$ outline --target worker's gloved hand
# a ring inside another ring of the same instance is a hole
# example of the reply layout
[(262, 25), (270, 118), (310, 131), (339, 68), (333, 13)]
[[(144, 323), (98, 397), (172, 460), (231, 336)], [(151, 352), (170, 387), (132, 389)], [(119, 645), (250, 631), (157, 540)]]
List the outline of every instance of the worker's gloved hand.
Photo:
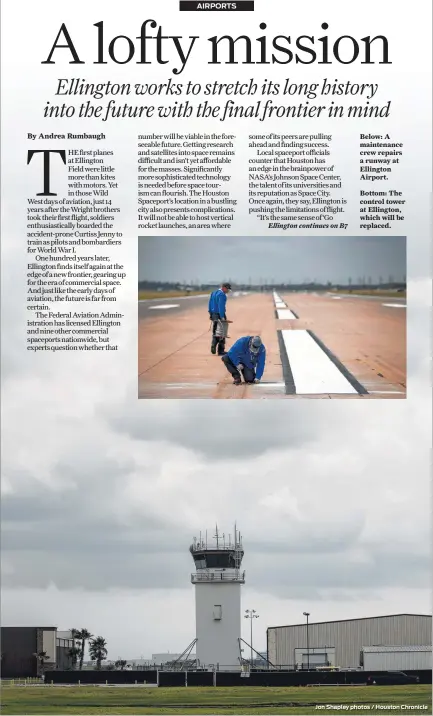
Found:
[(256, 379), (253, 381), (257, 384), (260, 383), (260, 379)]
[(244, 365), (241, 363), (236, 366), (236, 367), (238, 371), (240, 371), (244, 369)]

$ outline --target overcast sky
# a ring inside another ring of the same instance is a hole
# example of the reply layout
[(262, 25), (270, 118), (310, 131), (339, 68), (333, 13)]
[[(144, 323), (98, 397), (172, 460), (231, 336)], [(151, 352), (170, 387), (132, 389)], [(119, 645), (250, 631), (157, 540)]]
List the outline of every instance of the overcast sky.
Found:
[(192, 283), (218, 282), (227, 279), (240, 283), (294, 283), (315, 280), (325, 282), (347, 282), (349, 277), (355, 282), (364, 277), (376, 283), (381, 277), (387, 281), (390, 275), (396, 280), (402, 280), (406, 275), (406, 237), (283, 237), (140, 237), (138, 251), (138, 280), (170, 281)]
[[(90, 366), (80, 377), (88, 387), (86, 403), (71, 396), (64, 402), (64, 373), (50, 372), (53, 388), (49, 396), (43, 387), (49, 373), (9, 374), (3, 397), (9, 416), (3, 432), (6, 449), (3, 484), (3, 624), (88, 628), (94, 634), (106, 636), (111, 657), (137, 658), (166, 650), (182, 651), (194, 637), (194, 593), (189, 577), (194, 565), (188, 550), (192, 537), (218, 523), (223, 531), (231, 532), (235, 519), (244, 535), (246, 582), (243, 592), (243, 608), (255, 608), (261, 616), (255, 626), (257, 647), (266, 648), (266, 626), (302, 622), (302, 611), (310, 611), (312, 621), (404, 612), (428, 613), (430, 605), (429, 455), (428, 444), (429, 421), (421, 401), (412, 399), (411, 418), (408, 422), (406, 401), (351, 401), (259, 402), (214, 404), (202, 401), (152, 401), (152, 406), (130, 398), (137, 386), (131, 381), (126, 395), (112, 374), (92, 383)], [(412, 395), (421, 389), (420, 377), (429, 368), (413, 360)], [(33, 401), (27, 398), (31, 386)]]

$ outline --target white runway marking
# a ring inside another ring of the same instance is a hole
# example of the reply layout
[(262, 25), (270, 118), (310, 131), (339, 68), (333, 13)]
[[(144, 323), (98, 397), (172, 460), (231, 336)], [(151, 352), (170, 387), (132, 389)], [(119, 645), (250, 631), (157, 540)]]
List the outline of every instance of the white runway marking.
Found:
[(296, 319), (296, 317), (290, 310), (286, 308), (287, 309), (277, 309), (277, 311), (278, 319), (281, 320)]
[(275, 305), (277, 309), (286, 308), (287, 308), (287, 305), (283, 302), (276, 302)]
[(163, 310), (164, 309), (169, 309), (179, 307), (179, 304), (161, 304), (163, 305), (151, 306), (150, 305), (149, 310), (154, 310), (159, 309)]
[(356, 390), (306, 330), (291, 331), (283, 330), (282, 335), (294, 381), (297, 394), (359, 394)]
[(400, 308), (405, 308), (406, 310), (406, 304), (392, 304), (384, 303), (381, 305), (385, 307)]
[[(203, 298), (207, 298), (209, 294), (202, 294), (198, 295), (178, 296), (175, 296), (176, 300), (196, 299)], [(139, 298), (138, 303), (145, 303), (153, 301), (159, 299), (157, 298), (153, 298), (151, 299), (140, 299)]]
[(341, 300), (341, 297), (339, 296), (332, 296), (331, 298), (334, 300)]

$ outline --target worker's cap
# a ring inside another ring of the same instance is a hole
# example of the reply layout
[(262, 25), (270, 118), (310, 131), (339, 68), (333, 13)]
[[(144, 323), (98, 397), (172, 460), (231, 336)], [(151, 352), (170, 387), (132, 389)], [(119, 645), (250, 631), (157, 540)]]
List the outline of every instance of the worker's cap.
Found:
[(255, 336), (250, 340), (250, 345), (252, 352), (256, 353), (259, 352), (260, 348), (262, 345), (262, 341), (260, 337), (259, 336)]
[(226, 282), (222, 284), (222, 287), (225, 288), (230, 291), (232, 290), (232, 287), (230, 283), (228, 282)]

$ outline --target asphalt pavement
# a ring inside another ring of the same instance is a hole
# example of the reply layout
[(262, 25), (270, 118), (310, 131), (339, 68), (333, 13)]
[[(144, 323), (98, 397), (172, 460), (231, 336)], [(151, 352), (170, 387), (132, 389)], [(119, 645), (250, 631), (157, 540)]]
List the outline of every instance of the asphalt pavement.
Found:
[[(156, 317), (160, 315), (175, 313), (180, 313), (198, 307), (203, 306), (205, 312), (207, 317), (207, 309), (210, 292), (202, 295), (173, 297), (152, 299), (138, 300), (138, 320)], [(247, 294), (239, 292), (234, 292), (228, 297), (227, 306), (227, 314), (230, 319), (230, 305), (231, 301)]]

